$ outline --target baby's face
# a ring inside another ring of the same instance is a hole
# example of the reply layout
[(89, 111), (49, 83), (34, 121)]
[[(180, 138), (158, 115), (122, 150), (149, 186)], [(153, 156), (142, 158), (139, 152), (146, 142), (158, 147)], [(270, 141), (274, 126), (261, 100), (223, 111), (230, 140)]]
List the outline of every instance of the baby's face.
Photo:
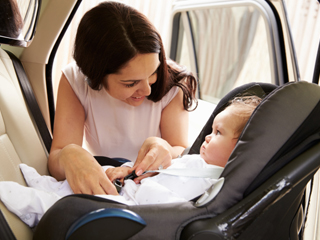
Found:
[(226, 165), (227, 161), (237, 142), (238, 137), (238, 130), (241, 123), (241, 118), (237, 115), (233, 113), (233, 106), (227, 108), (218, 114), (215, 118), (212, 127), (212, 133), (206, 136), (205, 140), (202, 145), (200, 151), (200, 156), (209, 164), (217, 165), (223, 167)]

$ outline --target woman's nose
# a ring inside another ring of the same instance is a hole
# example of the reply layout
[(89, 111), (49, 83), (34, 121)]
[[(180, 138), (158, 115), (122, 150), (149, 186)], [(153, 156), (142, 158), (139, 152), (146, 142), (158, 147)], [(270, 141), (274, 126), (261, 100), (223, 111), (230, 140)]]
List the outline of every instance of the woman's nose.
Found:
[(142, 84), (140, 89), (139, 90), (141, 95), (149, 96), (151, 93), (151, 86), (148, 79), (146, 80), (144, 80)]

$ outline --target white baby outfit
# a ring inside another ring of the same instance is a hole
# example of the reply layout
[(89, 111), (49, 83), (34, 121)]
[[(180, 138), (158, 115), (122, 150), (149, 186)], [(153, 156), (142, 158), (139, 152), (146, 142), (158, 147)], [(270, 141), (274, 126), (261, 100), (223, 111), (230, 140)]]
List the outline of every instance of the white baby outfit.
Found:
[[(67, 181), (58, 181), (52, 177), (39, 175), (34, 168), (21, 163), (20, 168), (29, 187), (25, 187), (14, 182), (0, 182), (0, 198), (9, 210), (13, 212), (17, 215), (27, 224), (32, 227), (37, 225), (37, 224), (47, 209), (53, 205), (58, 200), (62, 197), (69, 195), (73, 193)], [(185, 202), (191, 200), (205, 192), (211, 186), (217, 182), (217, 179), (174, 176), (163, 173), (160, 173), (156, 176), (143, 179), (140, 184), (136, 184), (131, 180), (126, 180), (124, 186), (121, 191), (120, 195), (116, 196), (110, 195), (98, 195), (98, 196), (129, 205), (154, 204), (180, 202)], [(181, 158), (172, 160), (172, 165), (167, 169), (191, 169), (196, 172), (198, 169), (217, 168), (217, 166), (208, 164), (198, 155), (186, 155)], [(104, 169), (106, 169), (111, 166), (105, 166)]]
[(86, 76), (82, 74), (75, 62), (71, 62), (63, 71), (63, 72), (81, 103), (84, 108), (86, 116), (84, 134), (84, 139), (88, 150), (95, 156), (120, 157), (135, 161), (139, 150), (143, 143), (148, 137), (153, 136), (161, 137), (160, 124), (162, 110), (169, 104), (179, 91), (178, 87), (174, 87), (159, 101), (155, 103), (145, 98), (143, 102), (140, 106), (132, 106), (124, 102), (114, 98), (103, 88), (99, 91), (90, 88), (86, 80)]

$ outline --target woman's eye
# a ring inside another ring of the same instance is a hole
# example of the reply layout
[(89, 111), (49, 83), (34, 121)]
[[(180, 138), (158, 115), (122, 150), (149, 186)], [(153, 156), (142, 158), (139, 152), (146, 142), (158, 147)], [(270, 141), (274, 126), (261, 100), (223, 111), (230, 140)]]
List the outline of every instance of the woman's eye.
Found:
[(130, 84), (125, 84), (126, 87), (129, 88), (133, 87), (139, 82), (137, 81), (134, 82)]

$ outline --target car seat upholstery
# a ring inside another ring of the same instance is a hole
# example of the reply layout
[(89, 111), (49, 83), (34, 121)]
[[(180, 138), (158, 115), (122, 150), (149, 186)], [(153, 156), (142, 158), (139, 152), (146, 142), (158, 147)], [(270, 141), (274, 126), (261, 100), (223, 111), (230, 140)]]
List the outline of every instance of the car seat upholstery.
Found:
[[(25, 186), (25, 182), (19, 168), (19, 163), (25, 163), (36, 168), (42, 174), (48, 174), (47, 165), (47, 153), (40, 139), (23, 97), (12, 61), (6, 52), (0, 48), (0, 136), (0, 181), (14, 181)], [(6, 230), (1, 223), (2, 230), (0, 234), (0, 239), (9, 239), (10, 229), (12, 230), (14, 236), (18, 239), (32, 239), (32, 231), (13, 214), (7, 210), (0, 201), (0, 207), (2, 215), (0, 219), (2, 219), (2, 223), (7, 224), (3, 221), (5, 219), (10, 228), (7, 229), (9, 235), (5, 236), (1, 235), (6, 233)]]
[[(253, 90), (261, 95), (260, 87), (267, 96), (254, 112), (241, 135), (237, 144), (221, 176), (226, 180), (219, 194), (207, 204), (199, 206), (193, 202), (153, 205), (127, 206), (93, 196), (81, 195), (71, 195), (60, 200), (48, 210), (39, 223), (35, 231), (34, 239), (63, 239), (73, 222), (89, 213), (98, 209), (109, 208), (127, 209), (136, 213), (146, 222), (147, 226), (129, 239), (246, 239), (299, 239), (303, 228), (303, 220), (305, 216), (304, 194), (306, 185), (320, 166), (320, 124), (318, 120), (320, 115), (320, 87), (314, 84), (303, 82), (293, 82), (279, 87), (257, 83), (253, 83), (239, 87), (222, 99), (215, 110), (197, 141), (202, 141), (212, 123), (215, 115), (223, 109), (232, 96)], [(101, 236), (114, 230), (106, 226)], [(94, 227), (89, 229), (84, 226), (83, 231), (95, 231)], [(251, 187), (256, 180), (259, 184)]]

